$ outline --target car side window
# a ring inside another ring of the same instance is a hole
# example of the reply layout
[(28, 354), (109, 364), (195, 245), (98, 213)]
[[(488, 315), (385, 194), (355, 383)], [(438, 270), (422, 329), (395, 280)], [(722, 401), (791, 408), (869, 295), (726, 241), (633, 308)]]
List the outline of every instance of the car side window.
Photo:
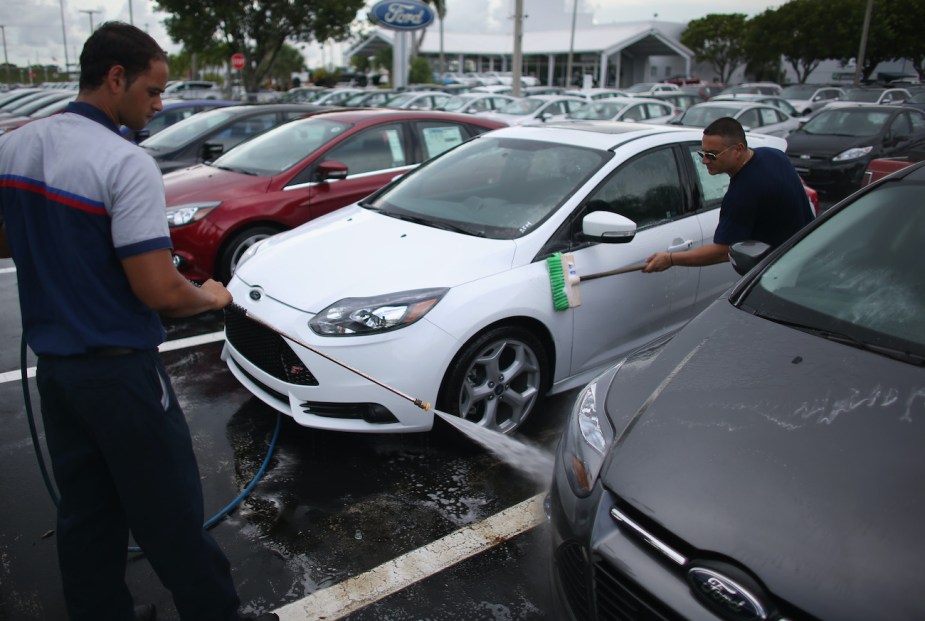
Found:
[(629, 107), (623, 115), (622, 120), (627, 121), (625, 120), (640, 121), (645, 118), (645, 113), (644, 106), (640, 104), (641, 105), (634, 105)]
[(348, 138), (327, 152), (321, 161), (337, 160), (347, 166), (349, 176), (404, 166), (410, 163), (401, 124), (389, 124), (366, 130)]
[(758, 115), (758, 110), (754, 109), (749, 109), (736, 118), (745, 129), (752, 128), (760, 126), (760, 123)]
[(693, 162), (697, 177), (697, 185), (703, 209), (707, 210), (718, 208), (728, 188), (730, 177), (724, 174), (714, 175), (710, 175), (706, 167), (702, 162), (696, 151), (700, 150), (700, 145), (690, 145), (689, 152)]
[(888, 133), (894, 137), (905, 136), (909, 136), (912, 132), (912, 128), (911, 121), (908, 114), (904, 113), (901, 113), (891, 122)]
[(264, 114), (256, 115), (241, 119), (238, 119), (210, 138), (209, 142), (220, 142), (224, 147), (225, 151), (245, 140), (275, 126), (277, 121), (275, 112), (269, 112)]
[(422, 121), (417, 123), (417, 127), (420, 134), (424, 161), (438, 155), (463, 142), (469, 137), (464, 127), (458, 124), (435, 121)]
[(760, 124), (764, 126), (778, 123), (780, 121), (776, 109), (764, 108), (758, 111), (760, 115)]
[(610, 211), (626, 217), (634, 221), (639, 229), (658, 224), (678, 217), (682, 213), (684, 192), (673, 150), (669, 147), (648, 152), (634, 158), (616, 171), (590, 195), (586, 204), (586, 211)]
[(917, 111), (911, 110), (907, 113), (909, 117), (912, 127), (914, 133), (920, 133), (925, 131), (925, 115)]

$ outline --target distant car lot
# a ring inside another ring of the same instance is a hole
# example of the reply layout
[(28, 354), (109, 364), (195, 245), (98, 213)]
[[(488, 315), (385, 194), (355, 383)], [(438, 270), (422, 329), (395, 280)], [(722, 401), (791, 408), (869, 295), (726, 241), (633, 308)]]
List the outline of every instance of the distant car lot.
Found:
[[(240, 259), (229, 287), (241, 305), (312, 347), (444, 411), (507, 434), (519, 428), (543, 396), (581, 385), (622, 355), (650, 338), (676, 330), (729, 286), (736, 276), (728, 264), (650, 274), (632, 273), (581, 284), (581, 306), (567, 311), (554, 311), (546, 259), (558, 252), (572, 253), (580, 275), (588, 275), (640, 263), (653, 252), (698, 247), (712, 238), (728, 176), (712, 177), (697, 158), (703, 132), (699, 130), (576, 120), (567, 124), (504, 128), (483, 134), (412, 171), (361, 202), (255, 244)], [(357, 432), (390, 433), (430, 430), (434, 419), (404, 399), (243, 318), (229, 315), (224, 357), (235, 376), (256, 396), (304, 426)], [(749, 144), (785, 148), (780, 138), (752, 135)]]
[(919, 585), (925, 562), (914, 545), (925, 513), (921, 494), (911, 494), (925, 475), (921, 449), (925, 439), (923, 387), (925, 380), (925, 291), (920, 256), (925, 239), (925, 167), (921, 164), (853, 197), (801, 231), (671, 339), (647, 344), (583, 388), (561, 438), (548, 505), (552, 529), (553, 577), (557, 619), (833, 619), (857, 621), (922, 617), (925, 597)]

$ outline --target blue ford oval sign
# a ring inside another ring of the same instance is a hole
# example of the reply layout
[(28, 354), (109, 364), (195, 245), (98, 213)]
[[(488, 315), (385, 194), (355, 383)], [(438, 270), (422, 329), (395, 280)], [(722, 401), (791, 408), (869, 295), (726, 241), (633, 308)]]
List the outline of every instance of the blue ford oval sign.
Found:
[(415, 30), (424, 28), (433, 22), (435, 14), (430, 6), (416, 0), (382, 0), (374, 5), (371, 10), (371, 15), (378, 24), (383, 27), (396, 30)]

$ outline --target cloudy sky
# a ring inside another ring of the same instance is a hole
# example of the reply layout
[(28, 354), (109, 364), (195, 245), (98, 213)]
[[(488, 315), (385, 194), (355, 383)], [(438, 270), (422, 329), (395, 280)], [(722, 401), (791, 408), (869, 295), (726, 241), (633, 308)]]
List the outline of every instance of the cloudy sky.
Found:
[[(164, 15), (155, 13), (151, 0), (1, 0), (0, 5), (0, 25), (4, 26), (6, 60), (21, 67), (28, 63), (64, 65), (66, 40), (68, 62), (75, 63), (83, 43), (89, 34), (91, 21), (95, 26), (107, 20), (131, 21), (151, 34), (170, 52), (179, 51), (179, 46), (170, 42), (162, 25)], [(593, 11), (595, 23), (654, 19), (682, 22), (712, 13), (740, 12), (751, 16), (783, 3), (777, 0), (579, 0), (579, 10)], [(509, 31), (509, 20), (514, 0), (447, 0), (447, 17), (444, 30), (462, 32)], [(305, 50), (309, 66), (317, 66), (322, 61), (338, 60), (338, 46), (329, 45), (323, 54), (317, 45)], [(524, 0), (524, 11), (529, 15), (530, 9), (555, 5), (558, 0)], [(572, 0), (561, 0), (563, 16), (570, 15)], [(564, 19), (563, 28), (570, 25), (568, 19)], [(63, 11), (65, 28), (61, 28)]]

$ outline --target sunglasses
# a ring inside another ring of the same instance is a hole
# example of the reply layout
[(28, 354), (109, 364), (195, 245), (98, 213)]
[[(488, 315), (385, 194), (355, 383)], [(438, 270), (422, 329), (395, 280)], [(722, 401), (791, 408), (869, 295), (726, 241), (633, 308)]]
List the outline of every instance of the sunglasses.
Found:
[(738, 145), (731, 145), (718, 153), (702, 151), (697, 151), (696, 153), (701, 160), (706, 159), (710, 161), (714, 161), (721, 155), (730, 149)]

